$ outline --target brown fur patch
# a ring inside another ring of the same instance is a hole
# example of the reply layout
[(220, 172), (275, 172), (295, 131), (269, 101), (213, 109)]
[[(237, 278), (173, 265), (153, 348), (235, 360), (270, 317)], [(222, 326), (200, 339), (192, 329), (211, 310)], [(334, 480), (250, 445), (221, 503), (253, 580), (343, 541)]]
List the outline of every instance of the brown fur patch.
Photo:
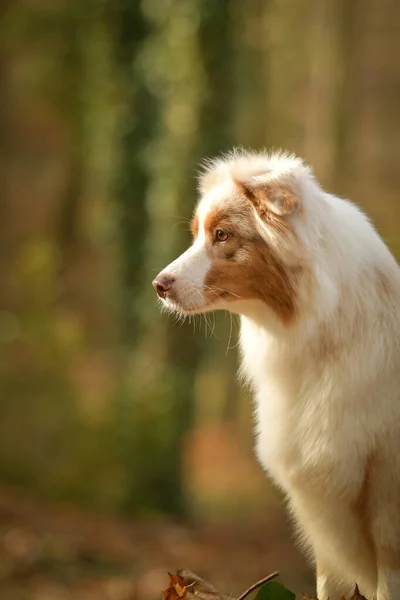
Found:
[(233, 200), (234, 201), (227, 201), (215, 207), (207, 214), (204, 224), (205, 233), (210, 237), (217, 228), (223, 229), (224, 226), (239, 233), (241, 229), (247, 231), (248, 234), (250, 230), (256, 230), (256, 226), (254, 220), (251, 207), (246, 203), (239, 203)]
[(196, 239), (198, 234), (199, 225), (198, 223), (198, 219), (197, 215), (195, 215), (192, 220), (191, 223), (191, 231), (194, 239)]
[(282, 264), (264, 246), (264, 242), (253, 246), (250, 254), (251, 258), (250, 262), (227, 264), (224, 259), (215, 260), (205, 280), (205, 285), (209, 288), (217, 290), (217, 295), (231, 301), (239, 299), (258, 299), (263, 301), (273, 309), (283, 322), (288, 323), (293, 320), (296, 311), (295, 302), (295, 295), (293, 286)]
[[(266, 303), (284, 323), (290, 323), (294, 318), (296, 311), (295, 273), (289, 270), (275, 254), (272, 249), (257, 231), (256, 224), (250, 206), (238, 207), (236, 202), (229, 205), (218, 206), (208, 214), (205, 223), (206, 235), (209, 255), (212, 261), (212, 265), (205, 279), (205, 294), (211, 302), (217, 298), (223, 298), (228, 301), (232, 301), (240, 299), (258, 299)], [(222, 243), (215, 240), (215, 230), (218, 228), (228, 233), (228, 239)]]
[(212, 235), (217, 226), (222, 226), (221, 223), (224, 219), (226, 220), (228, 216), (228, 210), (226, 206), (222, 207), (217, 206), (214, 210), (211, 210), (206, 216), (204, 224), (204, 228), (207, 235)]

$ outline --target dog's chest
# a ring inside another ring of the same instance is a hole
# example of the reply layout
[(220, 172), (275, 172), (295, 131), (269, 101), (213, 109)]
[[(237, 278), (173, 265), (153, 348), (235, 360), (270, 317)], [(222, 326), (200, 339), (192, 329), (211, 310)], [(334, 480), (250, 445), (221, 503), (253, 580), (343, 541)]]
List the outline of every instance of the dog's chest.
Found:
[(290, 387), (272, 381), (264, 385), (260, 385), (256, 393), (257, 433), (256, 451), (259, 461), (275, 481), (286, 491), (308, 487), (318, 489), (320, 493), (328, 487), (330, 492), (339, 495), (355, 493), (361, 483), (363, 475), (363, 458), (367, 453), (364, 436), (358, 437), (352, 417), (345, 419), (335, 405), (335, 400), (321, 397), (304, 398), (292, 396)]
[(267, 334), (242, 321), (241, 341), (243, 362), (242, 367), (251, 383), (255, 393), (256, 413), (257, 455), (262, 465), (279, 485), (288, 490), (312, 485), (321, 490), (328, 485), (340, 494), (351, 487), (357, 487), (363, 474), (363, 462), (369, 450), (368, 432), (370, 428), (365, 421), (361, 427), (356, 399), (359, 389), (347, 378), (342, 376), (339, 366), (329, 369), (319, 369), (305, 356), (288, 351), (283, 354)]

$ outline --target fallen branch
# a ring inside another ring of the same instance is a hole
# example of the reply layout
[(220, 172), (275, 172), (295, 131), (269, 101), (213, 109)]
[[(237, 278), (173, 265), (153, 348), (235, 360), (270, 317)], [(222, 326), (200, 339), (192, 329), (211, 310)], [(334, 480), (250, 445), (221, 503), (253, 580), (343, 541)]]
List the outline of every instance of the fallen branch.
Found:
[(279, 571), (275, 571), (266, 577), (255, 583), (251, 586), (242, 594), (241, 594), (237, 600), (243, 600), (254, 590), (275, 578), (279, 575)]

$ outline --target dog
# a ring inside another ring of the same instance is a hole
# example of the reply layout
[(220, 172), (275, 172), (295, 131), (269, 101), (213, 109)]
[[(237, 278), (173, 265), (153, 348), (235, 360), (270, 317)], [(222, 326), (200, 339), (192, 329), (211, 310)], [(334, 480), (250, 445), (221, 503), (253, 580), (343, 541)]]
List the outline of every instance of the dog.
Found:
[(324, 191), (307, 165), (300, 158), (283, 152), (259, 153), (236, 151), (207, 163), (199, 179), (200, 198), (192, 221), (193, 245), (157, 276), (152, 283), (166, 310), (186, 315), (224, 309), (240, 315), (241, 373), (254, 392), (256, 420), (256, 454), (264, 469), (283, 491), (307, 549), (315, 560), (318, 599), (334, 600), (353, 590), (356, 582), (369, 600), (400, 600), (400, 267), (366, 215), (355, 204)]

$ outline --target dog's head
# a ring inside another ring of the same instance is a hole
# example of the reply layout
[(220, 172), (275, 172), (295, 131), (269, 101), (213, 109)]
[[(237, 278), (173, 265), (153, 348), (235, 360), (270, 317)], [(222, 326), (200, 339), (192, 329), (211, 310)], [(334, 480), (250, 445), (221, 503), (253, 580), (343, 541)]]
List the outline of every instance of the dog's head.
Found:
[(282, 154), (266, 155), (237, 154), (212, 162), (200, 179), (200, 198), (192, 222), (193, 244), (181, 256), (160, 272), (153, 282), (154, 287), (166, 308), (186, 314), (192, 314), (211, 311), (217, 309), (225, 309), (244, 314), (249, 303), (261, 303), (270, 309), (283, 323), (289, 323), (295, 318), (297, 307), (298, 284), (302, 269), (302, 245), (296, 231), (296, 224), (302, 216), (301, 178), (310, 172), (299, 159)]

